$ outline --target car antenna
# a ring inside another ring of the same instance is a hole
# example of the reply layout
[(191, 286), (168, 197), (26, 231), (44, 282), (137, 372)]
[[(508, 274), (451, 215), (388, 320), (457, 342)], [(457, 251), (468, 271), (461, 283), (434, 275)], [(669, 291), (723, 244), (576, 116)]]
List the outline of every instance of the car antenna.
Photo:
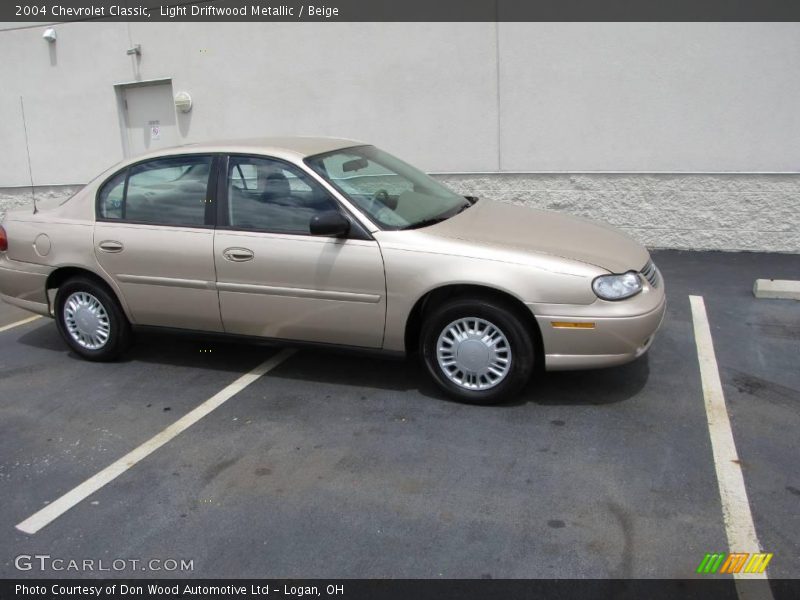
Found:
[(33, 179), (29, 146), (27, 128), (24, 110), (23, 96), (20, 96), (20, 101), (22, 116), (25, 139), (27, 157), (29, 174), (31, 190), (33, 202), (33, 215), (38, 212), (36, 203), (34, 183)]

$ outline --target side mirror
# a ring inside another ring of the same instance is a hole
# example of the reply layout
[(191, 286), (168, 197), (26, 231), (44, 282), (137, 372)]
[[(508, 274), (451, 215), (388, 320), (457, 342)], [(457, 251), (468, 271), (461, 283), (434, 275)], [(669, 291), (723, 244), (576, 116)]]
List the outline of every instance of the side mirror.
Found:
[(338, 211), (332, 210), (317, 214), (311, 217), (309, 227), (311, 235), (332, 236), (342, 236), (347, 234), (350, 229), (350, 221)]

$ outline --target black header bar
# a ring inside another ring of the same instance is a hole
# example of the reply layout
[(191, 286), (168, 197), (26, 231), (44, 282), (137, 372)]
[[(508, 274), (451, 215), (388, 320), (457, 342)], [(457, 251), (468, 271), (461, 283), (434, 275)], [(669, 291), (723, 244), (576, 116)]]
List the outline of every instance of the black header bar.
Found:
[(555, 598), (561, 600), (605, 600), (738, 600), (738, 593), (751, 591), (757, 595), (770, 586), (774, 600), (788, 600), (800, 597), (800, 580), (740, 580), (735, 584), (731, 577), (710, 576), (706, 578), (679, 580), (666, 579), (616, 580), (504, 580), (482, 579), (460, 580), (359, 580), (345, 579), (275, 580), (232, 579), (224, 580), (194, 579), (165, 579), (157, 580), (135, 579), (48, 579), (0, 580), (0, 599), (5, 600), (127, 600), (197, 599), (202, 600), (292, 600), (318, 598), (329, 600), (483, 600), (500, 597), (504, 600), (534, 600)]
[(800, 21), (800, 3), (796, 0), (320, 0), (316, 2), (300, 2), (292, 0), (93, 0), (4, 0), (0, 5), (0, 21), (25, 23), (36, 22), (60, 22), (80, 20), (149, 21), (233, 21), (290, 22), (314, 21), (321, 22), (584, 22), (692, 22)]

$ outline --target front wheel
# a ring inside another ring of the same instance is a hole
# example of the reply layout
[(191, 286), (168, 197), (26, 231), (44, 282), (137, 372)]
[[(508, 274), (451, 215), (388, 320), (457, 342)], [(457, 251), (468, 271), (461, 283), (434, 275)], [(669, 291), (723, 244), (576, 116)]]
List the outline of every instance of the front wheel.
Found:
[(130, 324), (116, 300), (104, 287), (87, 278), (76, 278), (68, 281), (59, 287), (56, 297), (55, 316), (59, 332), (71, 349), (85, 359), (96, 361), (109, 361), (114, 359), (127, 348), (130, 342)]
[(462, 402), (474, 404), (496, 404), (513, 398), (529, 380), (534, 366), (535, 352), (531, 335), (515, 309), (495, 300), (459, 298), (445, 303), (432, 311), (424, 321), (420, 339), (420, 352), (427, 370), (437, 384), (450, 396)]

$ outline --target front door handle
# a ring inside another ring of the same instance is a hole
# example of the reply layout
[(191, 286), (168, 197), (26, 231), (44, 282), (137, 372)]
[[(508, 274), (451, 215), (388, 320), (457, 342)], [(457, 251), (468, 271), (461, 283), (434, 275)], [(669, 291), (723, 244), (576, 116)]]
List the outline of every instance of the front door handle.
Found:
[(121, 242), (110, 240), (101, 241), (98, 245), (98, 248), (102, 251), (110, 253), (117, 253), (121, 252), (125, 248)]
[(224, 258), (232, 262), (244, 262), (252, 260), (254, 257), (253, 251), (245, 248), (237, 247), (226, 248), (222, 253)]

